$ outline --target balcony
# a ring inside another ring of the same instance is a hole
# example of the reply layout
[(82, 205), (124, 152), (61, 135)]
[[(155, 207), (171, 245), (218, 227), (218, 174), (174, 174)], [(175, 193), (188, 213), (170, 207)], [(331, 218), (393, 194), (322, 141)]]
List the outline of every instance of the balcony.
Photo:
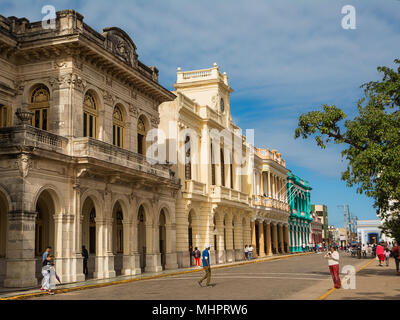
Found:
[(261, 196), (253, 196), (252, 203), (253, 206), (255, 206), (267, 208), (274, 208), (286, 211), (289, 211), (289, 207), (288, 204), (283, 201), (269, 197)]
[(206, 184), (197, 181), (191, 180), (186, 180), (185, 183), (185, 192), (190, 193), (188, 194), (204, 196), (206, 195)]
[(215, 65), (211, 68), (203, 69), (187, 71), (181, 71), (180, 67), (179, 69), (178, 67), (177, 78), (177, 82), (178, 84), (196, 81), (215, 80), (222, 80), (227, 86), (228, 84), (228, 79), (226, 74), (221, 74), (219, 70), (219, 68), (217, 64), (213, 64)]
[(286, 167), (286, 161), (282, 159), (281, 154), (276, 151), (278, 150), (274, 150), (264, 149), (254, 147), (254, 149), (255, 155), (264, 160), (271, 160), (279, 164), (284, 167)]
[(221, 186), (210, 186), (210, 195), (212, 199), (218, 202), (225, 200), (232, 201), (238, 203), (248, 204), (249, 202), (249, 198), (247, 194), (236, 190)]
[(68, 139), (33, 127), (28, 125), (22, 125), (18, 126), (5, 128), (0, 128), (0, 145), (2, 148), (13, 147), (30, 147), (50, 151), (61, 153), (65, 153), (67, 148), (68, 143)]
[[(7, 148), (18, 149), (22, 147), (27, 148), (37, 149), (40, 155), (43, 155), (43, 151), (48, 151), (69, 157), (77, 158), (79, 160), (90, 158), (107, 163), (107, 166), (114, 165), (120, 166), (126, 169), (130, 169), (157, 176), (159, 178), (171, 179), (170, 171), (168, 166), (156, 163), (156, 161), (145, 157), (141, 155), (92, 138), (76, 138), (68, 139), (33, 127), (29, 125), (21, 125), (16, 127), (0, 128), (0, 148), (4, 154)], [(178, 179), (173, 178), (173, 183), (179, 184)], [(68, 161), (68, 157), (64, 160)]]
[(140, 154), (124, 149), (115, 146), (95, 139), (84, 137), (86, 138), (74, 138), (72, 141), (72, 154), (74, 157), (85, 158), (85, 157), (92, 158), (110, 163), (131, 169), (136, 170), (161, 177), (169, 179), (170, 175), (168, 166), (164, 165), (158, 164), (156, 160), (150, 159)]

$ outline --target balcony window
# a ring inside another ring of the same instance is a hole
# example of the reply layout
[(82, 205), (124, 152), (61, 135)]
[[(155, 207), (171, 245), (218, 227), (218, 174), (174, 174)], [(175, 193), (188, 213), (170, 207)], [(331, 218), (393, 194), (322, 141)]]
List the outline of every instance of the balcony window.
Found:
[(222, 148), (220, 151), (221, 162), (220, 160), (221, 166), (221, 185), (225, 187), (225, 171), (224, 154)]
[(191, 170), (191, 155), (190, 140), (190, 136), (187, 136), (185, 142), (185, 178), (186, 180), (190, 180), (192, 179)]
[(215, 160), (213, 146), (211, 142), (211, 174), (212, 182), (211, 180), (212, 185), (216, 185), (215, 167)]
[(3, 105), (0, 105), (0, 128), (3, 128), (11, 126), (11, 108), (7, 106)]
[(97, 101), (93, 92), (89, 91), (85, 94), (84, 101), (84, 107), (83, 132), (84, 137), (97, 138), (98, 112), (98, 110)]
[(137, 136), (138, 142), (138, 153), (144, 155), (145, 155), (146, 150), (145, 145), (146, 147), (146, 128), (145, 121), (143, 116), (140, 116), (138, 120), (137, 130), (138, 134)]
[(124, 137), (125, 125), (123, 115), (120, 106), (116, 106), (114, 109), (113, 116), (113, 145), (122, 148), (124, 147)]
[(29, 103), (29, 110), (34, 113), (32, 120), (32, 126), (47, 131), (49, 128), (49, 118), (50, 98), (50, 94), (49, 90), (46, 86), (42, 85), (37, 85), (31, 93)]

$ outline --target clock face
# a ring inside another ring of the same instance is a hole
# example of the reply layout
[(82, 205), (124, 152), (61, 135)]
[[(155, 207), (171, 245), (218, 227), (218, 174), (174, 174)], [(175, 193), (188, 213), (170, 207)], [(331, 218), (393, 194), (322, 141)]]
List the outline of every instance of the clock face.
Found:
[(224, 104), (224, 100), (225, 99), (221, 98), (220, 103), (220, 108), (221, 112), (224, 112), (225, 107)]

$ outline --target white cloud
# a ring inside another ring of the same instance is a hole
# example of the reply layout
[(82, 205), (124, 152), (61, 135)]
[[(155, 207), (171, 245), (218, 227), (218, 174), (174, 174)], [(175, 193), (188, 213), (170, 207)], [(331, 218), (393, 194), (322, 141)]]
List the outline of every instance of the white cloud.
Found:
[[(216, 61), (227, 74), (235, 91), (232, 97), (232, 109), (238, 112), (232, 116), (240, 119), (240, 126), (257, 129), (256, 140), (264, 146), (275, 147), (292, 163), (329, 175), (337, 174), (344, 168), (337, 146), (320, 151), (312, 141), (292, 140), (298, 114), (317, 108), (321, 103), (336, 104), (345, 108), (347, 112), (354, 113), (355, 102), (360, 95), (360, 85), (377, 77), (376, 69), (377, 65), (390, 65), (400, 52), (400, 28), (398, 24), (400, 16), (400, 1), (389, 0), (383, 1), (360, 0), (356, 1), (293, 0), (267, 1), (263, 0), (197, 1), (180, 0), (124, 1), (91, 1), (82, 2), (52, 1), (57, 9), (73, 8), (85, 15), (85, 22), (99, 31), (104, 27), (119, 26), (129, 34), (138, 47), (139, 58), (145, 63), (159, 67), (161, 83), (171, 90), (176, 77), (176, 67), (187, 69), (210, 67)], [(4, 15), (26, 16), (33, 20), (39, 20), (41, 6), (48, 3), (44, 1), (1, 1), (0, 12)], [(355, 6), (357, 13), (357, 30), (343, 30), (341, 26), (341, 7), (348, 4)], [(243, 104), (246, 100), (249, 104), (244, 111)]]

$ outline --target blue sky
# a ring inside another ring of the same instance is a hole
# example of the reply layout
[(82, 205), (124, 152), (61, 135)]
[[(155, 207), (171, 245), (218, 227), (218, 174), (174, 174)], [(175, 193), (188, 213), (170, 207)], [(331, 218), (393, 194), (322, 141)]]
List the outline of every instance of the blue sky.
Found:
[[(255, 145), (279, 150), (287, 161), (287, 165), (294, 173), (310, 182), (313, 188), (312, 203), (322, 203), (328, 205), (329, 223), (339, 227), (343, 225), (343, 209), (337, 205), (349, 204), (351, 212), (361, 219), (376, 219), (371, 200), (345, 185), (340, 179), (340, 174), (346, 167), (340, 156), (341, 146), (333, 145), (321, 151), (312, 140), (294, 140), (293, 136), (299, 114), (320, 108), (321, 104), (333, 104), (344, 109), (351, 119), (355, 114), (355, 103), (362, 95), (360, 84), (379, 78), (376, 67), (380, 65), (393, 66), (393, 60), (400, 57), (400, 0), (355, 1), (313, 0), (247, 1), (225, 0), (182, 0), (50, 1), (0, 0), (0, 15), (26, 17), (32, 21), (42, 20), (41, 9), (43, 5), (53, 5), (58, 10), (75, 9), (85, 16), (85, 22), (100, 32), (104, 27), (119, 26), (129, 34), (138, 48), (139, 57), (144, 63), (159, 67), (161, 84), (170, 89), (175, 81), (177, 67), (187, 70), (211, 67), (216, 61), (223, 72), (227, 72), (230, 84), (235, 90), (231, 97), (231, 110), (234, 122), (244, 129), (255, 128)], [(351, 4), (356, 8), (356, 30), (344, 30), (341, 26), (341, 7)]]

